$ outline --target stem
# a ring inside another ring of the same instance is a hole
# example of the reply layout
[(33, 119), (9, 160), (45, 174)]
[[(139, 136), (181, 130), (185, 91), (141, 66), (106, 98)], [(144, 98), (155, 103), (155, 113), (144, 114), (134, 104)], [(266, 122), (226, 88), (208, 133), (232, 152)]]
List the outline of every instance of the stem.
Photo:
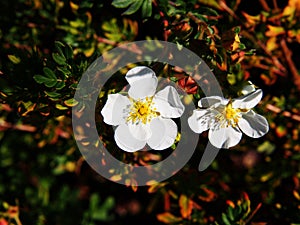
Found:
[(288, 47), (284, 38), (280, 42), (281, 47), (283, 51), (285, 58), (289, 67), (289, 68), (294, 80), (294, 82), (298, 90), (300, 90), (300, 74), (299, 74), (297, 69), (292, 59), (292, 52)]
[(300, 122), (300, 115), (296, 114), (292, 114), (291, 112), (287, 111), (282, 111), (279, 107), (269, 104), (267, 104), (266, 107), (266, 109), (277, 114), (281, 113), (281, 115), (285, 116), (283, 117), (291, 118), (293, 120)]
[(21, 221), (20, 221), (19, 217), (15, 217), (17, 218), (14, 218), (16, 223), (18, 224), (16, 225), (22, 225)]
[(270, 8), (265, 0), (259, 0), (260, 3), (265, 11), (270, 11)]
[(248, 224), (250, 221), (254, 216), (260, 208), (262, 204), (263, 203), (259, 203), (255, 209), (247, 219), (246, 218), (245, 224)]
[(240, 19), (235, 13), (235, 12), (226, 5), (225, 1), (221, 1), (223, 0), (219, 1), (219, 6), (228, 13), (234, 18), (240, 21)]
[(273, 5), (275, 10), (279, 9), (278, 8), (277, 0), (273, 0)]

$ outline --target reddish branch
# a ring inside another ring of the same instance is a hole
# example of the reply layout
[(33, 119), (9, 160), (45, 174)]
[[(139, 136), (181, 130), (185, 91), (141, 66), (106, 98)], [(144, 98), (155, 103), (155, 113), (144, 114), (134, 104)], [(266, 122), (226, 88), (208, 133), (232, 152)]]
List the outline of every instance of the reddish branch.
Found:
[(290, 119), (300, 122), (300, 115), (294, 114), (292, 114), (292, 113), (288, 111), (283, 111), (282, 113), (282, 110), (280, 108), (270, 104), (267, 104), (266, 106), (266, 110), (267, 108), (268, 110), (278, 114), (280, 113), (284, 116), (288, 118), (292, 118)]
[(292, 52), (288, 47), (286, 43), (285, 39), (282, 39), (280, 43), (282, 49), (286, 60), (289, 67), (289, 68), (294, 80), (294, 82), (298, 90), (300, 91), (300, 74), (299, 74), (297, 69), (292, 59)]

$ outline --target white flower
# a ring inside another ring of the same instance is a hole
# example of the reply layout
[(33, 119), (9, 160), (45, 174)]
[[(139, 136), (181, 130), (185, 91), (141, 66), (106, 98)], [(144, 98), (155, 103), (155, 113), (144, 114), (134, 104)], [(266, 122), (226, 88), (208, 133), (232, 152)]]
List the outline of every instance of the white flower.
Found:
[(256, 113), (251, 109), (259, 103), (262, 97), (262, 91), (259, 89), (248, 94), (232, 100), (230, 100), (217, 96), (213, 96), (202, 98), (198, 103), (199, 109), (194, 110), (192, 116), (188, 119), (188, 123), (193, 132), (200, 133), (209, 129), (208, 137), (211, 144), (218, 148), (229, 148), (238, 144), (242, 137), (242, 132), (248, 136), (254, 138), (259, 138), (268, 132), (269, 128), (267, 120), (262, 116)]
[(175, 88), (171, 86), (168, 86), (155, 94), (158, 82), (155, 73), (149, 67), (139, 66), (127, 71), (126, 78), (130, 86), (127, 96), (119, 94), (110, 94), (106, 103), (101, 112), (104, 118), (104, 122), (110, 125), (117, 126), (114, 136), (117, 145), (122, 149), (128, 152), (132, 152), (143, 149), (143, 147), (147, 144), (153, 149), (158, 150), (162, 150), (171, 146), (174, 142), (177, 135), (177, 124), (169, 118), (176, 118), (181, 116), (184, 110), (184, 106), (181, 102), (178, 94)]

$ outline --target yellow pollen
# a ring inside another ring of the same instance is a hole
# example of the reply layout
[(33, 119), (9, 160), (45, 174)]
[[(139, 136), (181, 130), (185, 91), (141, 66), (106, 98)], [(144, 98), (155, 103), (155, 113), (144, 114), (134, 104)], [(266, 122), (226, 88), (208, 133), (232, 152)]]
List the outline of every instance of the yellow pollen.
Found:
[(127, 118), (127, 122), (137, 123), (141, 122), (145, 124), (148, 122), (152, 121), (151, 120), (159, 115), (159, 112), (155, 112), (156, 108), (153, 108), (153, 105), (152, 98), (145, 97), (147, 98), (144, 100), (135, 100), (131, 99), (132, 103), (133, 103), (130, 108), (130, 112)]
[(221, 122), (223, 126), (226, 125), (226, 127), (233, 126), (231, 127), (236, 127), (241, 116), (240, 113), (244, 111), (240, 109), (236, 109), (232, 108), (232, 104), (231, 102), (227, 104), (225, 108), (220, 114), (216, 116), (216, 119)]

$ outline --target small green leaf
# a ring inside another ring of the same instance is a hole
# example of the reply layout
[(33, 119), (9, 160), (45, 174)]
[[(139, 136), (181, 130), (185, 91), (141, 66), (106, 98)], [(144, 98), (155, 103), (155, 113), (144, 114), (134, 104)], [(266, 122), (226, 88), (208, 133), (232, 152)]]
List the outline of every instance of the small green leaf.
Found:
[(71, 59), (73, 56), (73, 51), (72, 47), (68, 44), (67, 46), (66, 44), (65, 51), (65, 56), (67, 59)]
[(91, 195), (90, 200), (90, 205), (89, 207), (91, 211), (92, 211), (96, 210), (100, 200), (98, 195), (94, 193), (94, 194)]
[(33, 77), (38, 83), (43, 83), (48, 87), (52, 87), (56, 85), (57, 81), (56, 75), (55, 74), (50, 68), (46, 67), (44, 67), (43, 70), (45, 76), (37, 75)]
[(131, 5), (130, 6), (124, 13), (121, 14), (126, 15), (130, 15), (134, 13), (139, 10), (139, 9), (142, 5), (143, 4), (143, 0), (137, 0)]
[(69, 108), (64, 106), (63, 106), (59, 104), (56, 104), (55, 107), (60, 110), (66, 110)]
[(106, 198), (102, 206), (103, 209), (109, 210), (113, 208), (115, 204), (115, 201), (113, 197), (111, 196), (110, 196)]
[(66, 58), (64, 56), (57, 53), (52, 53), (52, 57), (57, 64), (62, 65), (66, 65)]
[(44, 66), (43, 71), (45, 75), (45, 76), (51, 79), (55, 79), (56, 80), (57, 79), (55, 74), (50, 68), (46, 67), (45, 68)]
[(72, 107), (77, 105), (78, 104), (78, 100), (77, 102), (76, 100), (72, 98), (72, 99), (65, 100), (64, 103), (66, 106)]
[(99, 210), (95, 211), (94, 211), (91, 216), (93, 220), (104, 221), (106, 221), (108, 217), (107, 211)]
[(152, 0), (144, 0), (142, 7), (142, 17), (144, 18), (151, 17), (152, 13)]
[(34, 78), (34, 79), (37, 83), (42, 84), (43, 84), (48, 87), (52, 87), (55, 86), (56, 82), (57, 84), (56, 78), (55, 80), (44, 76), (42, 75), (36, 75), (32, 77)]
[(239, 47), (242, 51), (243, 50), (247, 48), (246, 47), (245, 44), (241, 43), (240, 42)]
[(60, 96), (61, 96), (61, 94), (56, 92), (44, 91), (45, 92), (47, 96), (54, 98), (56, 98)]
[(177, 82), (179, 80), (175, 77), (170, 77), (169, 79), (173, 82)]
[(227, 77), (227, 81), (230, 83), (228, 84), (234, 85), (236, 82), (236, 76), (233, 74), (228, 74)]
[(258, 146), (257, 151), (261, 153), (271, 154), (275, 149), (276, 147), (275, 145), (268, 141), (263, 142), (261, 145)]
[(237, 34), (239, 34), (241, 29), (241, 27), (240, 26), (236, 26), (234, 29), (234, 33)]
[(231, 221), (234, 221), (233, 209), (234, 208), (230, 207), (228, 209), (228, 216)]
[(62, 71), (62, 73), (64, 77), (64, 79), (68, 77), (71, 73), (72, 72), (68, 69), (64, 67), (57, 67), (57, 68), (61, 73)]
[(8, 55), (9, 60), (15, 64), (19, 64), (21, 61), (22, 60), (18, 57), (14, 55)]
[(223, 221), (225, 225), (231, 225), (230, 221), (228, 219), (226, 214), (222, 213), (222, 221)]
[(58, 51), (59, 51), (60, 55), (63, 55), (63, 51), (61, 50), (66, 46), (64, 44), (58, 41), (55, 41), (55, 46)]
[(74, 20), (76, 21), (70, 21), (70, 26), (74, 28), (81, 28), (86, 26), (86, 25), (82, 20), (78, 19)]
[(55, 41), (55, 46), (57, 49), (62, 48), (66, 47), (65, 46), (62, 42), (58, 41)]
[(125, 8), (129, 6), (130, 4), (134, 3), (135, 0), (114, 0), (112, 3), (113, 6), (117, 8)]
[(59, 81), (61, 82), (57, 82), (57, 84), (55, 86), (56, 90), (60, 90), (64, 88), (65, 86), (65, 82), (63, 81)]

